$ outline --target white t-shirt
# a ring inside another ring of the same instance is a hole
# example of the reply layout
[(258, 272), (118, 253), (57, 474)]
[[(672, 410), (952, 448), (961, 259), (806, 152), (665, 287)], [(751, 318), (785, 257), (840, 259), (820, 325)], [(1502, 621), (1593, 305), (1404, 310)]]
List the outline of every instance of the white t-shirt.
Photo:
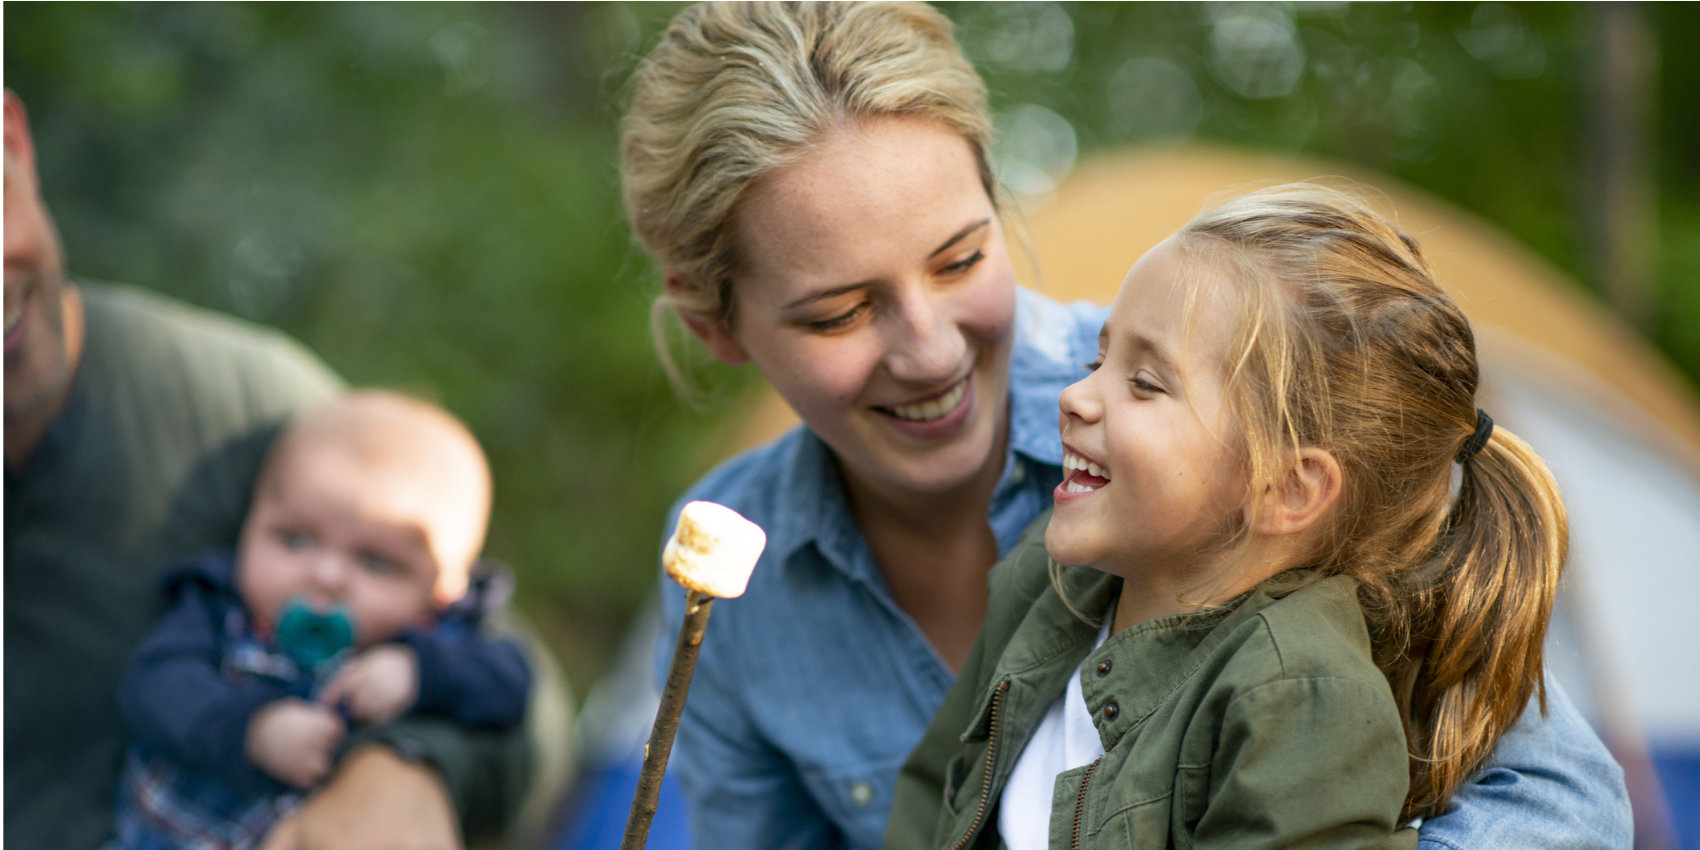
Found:
[[(1063, 772), (1090, 764), (1105, 752), (1092, 716), (1086, 707), (1079, 673), (1071, 677), (1064, 694), (1050, 706), (1034, 735), (1020, 756), (1000, 798), (998, 825), (1000, 835), (1009, 850), (1046, 850), (1049, 846), (1049, 825), (1057, 776)], [(1106, 615), (1093, 649), (1100, 647), (1107, 640), (1114, 608)]]

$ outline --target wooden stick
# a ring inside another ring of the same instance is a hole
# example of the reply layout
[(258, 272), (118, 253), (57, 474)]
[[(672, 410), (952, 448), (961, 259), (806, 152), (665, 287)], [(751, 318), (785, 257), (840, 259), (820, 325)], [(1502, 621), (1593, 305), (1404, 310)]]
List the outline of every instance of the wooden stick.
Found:
[(685, 616), (661, 696), (652, 731), (644, 750), (644, 757), (637, 786), (620, 850), (640, 850), (644, 847), (653, 817), (657, 810), (660, 788), (685, 701), (714, 598), (695, 590), (688, 590)]

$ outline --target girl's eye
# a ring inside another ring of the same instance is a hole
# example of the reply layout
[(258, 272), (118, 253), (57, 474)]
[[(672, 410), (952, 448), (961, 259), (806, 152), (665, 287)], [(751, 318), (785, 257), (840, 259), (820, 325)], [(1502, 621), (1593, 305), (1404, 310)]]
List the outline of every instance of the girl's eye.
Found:
[(282, 531), (279, 536), (282, 544), (288, 551), (297, 552), (305, 551), (312, 545), (312, 539), (308, 534), (297, 531)]
[(1096, 372), (1103, 364), (1102, 356), (1086, 364), (1082, 364), (1084, 369), (1090, 372)]
[(1144, 372), (1134, 374), (1129, 379), (1130, 383), (1138, 390), (1143, 393), (1153, 394), (1166, 392), (1161, 385), (1155, 383), (1147, 378)]
[(948, 274), (959, 274), (964, 273), (971, 269), (978, 264), (986, 257), (982, 250), (975, 250), (971, 255), (957, 262), (951, 264), (944, 267), (943, 271)]
[(843, 313), (824, 319), (806, 321), (806, 326), (810, 331), (827, 332), (844, 328), (861, 315), (867, 306), (864, 302)]

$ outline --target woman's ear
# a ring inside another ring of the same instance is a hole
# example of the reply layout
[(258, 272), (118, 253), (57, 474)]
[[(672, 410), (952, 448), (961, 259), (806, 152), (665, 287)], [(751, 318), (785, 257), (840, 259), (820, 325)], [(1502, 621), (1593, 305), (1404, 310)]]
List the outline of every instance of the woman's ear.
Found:
[(1339, 498), (1342, 486), (1342, 473), (1337, 459), (1328, 451), (1314, 447), (1304, 447), (1297, 452), (1280, 485), (1267, 492), (1257, 522), (1257, 531), (1267, 535), (1292, 535), (1312, 529), (1333, 508)]
[[(738, 365), (748, 361), (748, 355), (722, 319), (679, 308), (678, 313), (685, 326), (706, 346), (716, 359), (727, 365)], [(697, 288), (676, 269), (668, 268), (664, 274), (664, 287), (670, 295), (678, 296)]]

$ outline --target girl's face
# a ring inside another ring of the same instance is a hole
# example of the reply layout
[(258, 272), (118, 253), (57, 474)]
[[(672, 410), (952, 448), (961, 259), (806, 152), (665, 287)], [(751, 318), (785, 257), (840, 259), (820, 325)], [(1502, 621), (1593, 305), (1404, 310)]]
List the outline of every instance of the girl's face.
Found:
[(982, 185), (969, 143), (941, 125), (915, 119), (885, 118), (852, 126), (825, 137), (804, 158), (756, 183), (741, 207), (737, 233), (744, 271), (736, 280), (732, 327), (698, 329), (717, 356), (728, 362), (753, 361), (804, 422), (833, 449), (853, 483), (898, 497), (949, 491), (1002, 464), (1016, 285), (995, 210)]
[[(1225, 407), (1223, 363), (1232, 319), (1217, 286), (1207, 286), (1198, 295), (1190, 328), (1186, 324), (1186, 285), (1197, 285), (1199, 275), (1183, 276), (1183, 259), (1172, 239), (1149, 251), (1130, 269), (1100, 336), (1099, 355), (1091, 373), (1062, 393), (1060, 425), (1065, 451), (1065, 480), (1055, 491), (1056, 510), (1046, 536), (1047, 550), (1060, 565), (1090, 565), (1118, 575), (1168, 575), (1181, 582), (1211, 566), (1244, 520), (1247, 487), (1240, 439)], [(1195, 267), (1206, 278), (1213, 270)]]

